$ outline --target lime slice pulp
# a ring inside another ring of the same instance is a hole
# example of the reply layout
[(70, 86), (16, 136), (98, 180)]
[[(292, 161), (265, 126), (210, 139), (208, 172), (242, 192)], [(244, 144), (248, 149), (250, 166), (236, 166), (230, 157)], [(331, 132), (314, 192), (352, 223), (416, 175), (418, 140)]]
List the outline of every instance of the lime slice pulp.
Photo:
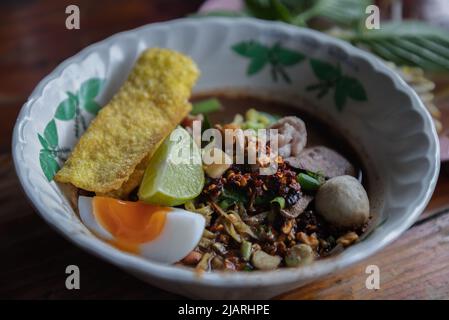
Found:
[(201, 161), (201, 154), (199, 149), (188, 132), (181, 127), (177, 127), (166, 139), (158, 149), (151, 159), (149, 164), (146, 170), (138, 193), (139, 199), (147, 203), (168, 206), (174, 206), (182, 204), (198, 196), (201, 192), (203, 188), (205, 179)]

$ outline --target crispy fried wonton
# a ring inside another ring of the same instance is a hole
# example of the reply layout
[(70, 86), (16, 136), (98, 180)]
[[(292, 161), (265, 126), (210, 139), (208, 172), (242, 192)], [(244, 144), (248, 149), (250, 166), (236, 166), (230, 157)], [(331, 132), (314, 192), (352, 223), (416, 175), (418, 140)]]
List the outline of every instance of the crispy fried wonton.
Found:
[(199, 75), (199, 70), (193, 61), (188, 57), (172, 50), (155, 48), (144, 51), (139, 58), (126, 81), (112, 99), (98, 114), (92, 122), (75, 147), (69, 158), (55, 177), (56, 182), (70, 183), (79, 188), (97, 193), (114, 195), (122, 198), (140, 184), (147, 163), (160, 144), (176, 126), (192, 110), (189, 101), (191, 90)]

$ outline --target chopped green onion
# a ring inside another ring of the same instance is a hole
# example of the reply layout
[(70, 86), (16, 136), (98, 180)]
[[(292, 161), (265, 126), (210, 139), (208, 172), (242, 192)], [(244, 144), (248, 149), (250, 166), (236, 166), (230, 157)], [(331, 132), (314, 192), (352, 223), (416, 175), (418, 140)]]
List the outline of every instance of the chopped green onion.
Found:
[(302, 189), (306, 191), (315, 191), (319, 188), (321, 184), (318, 180), (311, 176), (303, 173), (300, 173), (297, 177), (297, 181), (301, 186)]
[(268, 123), (268, 125), (270, 125), (277, 121), (281, 118), (279, 115), (267, 113), (268, 112), (259, 111), (259, 114), (263, 117), (267, 119)]
[(254, 109), (250, 108), (252, 109), (247, 110), (246, 114), (245, 115), (247, 121), (250, 122), (250, 121), (257, 122), (259, 117), (259, 112)]
[(214, 112), (220, 110), (221, 106), (221, 104), (219, 100), (215, 98), (211, 98), (211, 99), (204, 100), (197, 102), (193, 103), (191, 114), (194, 115), (209, 113)]
[(247, 129), (251, 129), (255, 130), (267, 128), (265, 127), (267, 126), (262, 123), (255, 121), (246, 121), (242, 127), (246, 130)]
[(325, 182), (325, 178), (323, 173), (319, 172), (317, 172), (307, 171), (304, 173), (314, 178), (320, 182), (320, 184), (323, 184)]
[(284, 209), (285, 207), (285, 199), (282, 197), (276, 197), (269, 203), (277, 203), (281, 209)]
[(248, 261), (249, 261), (251, 254), (252, 249), (252, 245), (249, 241), (243, 240), (242, 244), (241, 245), (241, 255), (243, 260)]
[(257, 111), (256, 109), (250, 108), (245, 114), (245, 120), (241, 124), (242, 129), (251, 129), (255, 130), (262, 129), (266, 128), (276, 121), (276, 120), (275, 116), (265, 112)]
[(242, 270), (243, 271), (250, 272), (254, 270), (249, 266), (249, 265), (245, 265)]

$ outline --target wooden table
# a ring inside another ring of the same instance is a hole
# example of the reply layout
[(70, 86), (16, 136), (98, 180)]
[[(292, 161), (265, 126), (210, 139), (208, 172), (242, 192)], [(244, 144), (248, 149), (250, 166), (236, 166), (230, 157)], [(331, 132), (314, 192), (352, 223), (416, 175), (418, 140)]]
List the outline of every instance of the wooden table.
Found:
[[(11, 0), (0, 3), (0, 104), (0, 298), (29, 299), (79, 298), (84, 299), (110, 298), (119, 299), (171, 299), (180, 297), (153, 287), (137, 280), (118, 269), (92, 256), (65, 240), (53, 230), (37, 215), (24, 196), (13, 169), (10, 152), (11, 131), (18, 111), (37, 82), (63, 60), (89, 44), (117, 32), (152, 22), (180, 17), (197, 10), (201, 0), (178, 1), (164, 0), (150, 1), (130, 0), (94, 1), (80, 0), (75, 2), (81, 8), (81, 29), (70, 31), (65, 28), (65, 7), (73, 2), (52, 0), (36, 1), (29, 0), (15, 1)], [(280, 299), (332, 299), (336, 298), (353, 299), (449, 298), (449, 167), (444, 165), (433, 199), (419, 221), (395, 242), (376, 255), (342, 272), (281, 296)], [(365, 266), (375, 263), (381, 270), (381, 289), (376, 291), (365, 289)], [(65, 290), (65, 267), (70, 264), (79, 265), (81, 272), (81, 290)]]

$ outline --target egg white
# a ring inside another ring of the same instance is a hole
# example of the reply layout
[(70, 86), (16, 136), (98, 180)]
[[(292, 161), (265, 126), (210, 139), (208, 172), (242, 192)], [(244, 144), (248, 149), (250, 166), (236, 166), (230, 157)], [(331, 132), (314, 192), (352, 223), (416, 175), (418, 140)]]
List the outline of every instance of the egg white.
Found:
[[(205, 226), (205, 220), (202, 215), (178, 208), (173, 208), (167, 213), (165, 223), (162, 231), (156, 238), (148, 242), (139, 245), (139, 254), (143, 257), (149, 260), (165, 263), (173, 263), (179, 261), (197, 246), (202, 236)], [(108, 240), (114, 240), (114, 236), (104, 228), (96, 218), (93, 212), (92, 197), (80, 196), (78, 202), (79, 213), (82, 221), (89, 229), (99, 237)]]
[(86, 226), (94, 233), (98, 236), (106, 240), (112, 240), (114, 239), (113, 235), (106, 230), (96, 219), (95, 215), (93, 213), (93, 197), (79, 196), (78, 203), (78, 207), (79, 213), (81, 220), (84, 224)]

